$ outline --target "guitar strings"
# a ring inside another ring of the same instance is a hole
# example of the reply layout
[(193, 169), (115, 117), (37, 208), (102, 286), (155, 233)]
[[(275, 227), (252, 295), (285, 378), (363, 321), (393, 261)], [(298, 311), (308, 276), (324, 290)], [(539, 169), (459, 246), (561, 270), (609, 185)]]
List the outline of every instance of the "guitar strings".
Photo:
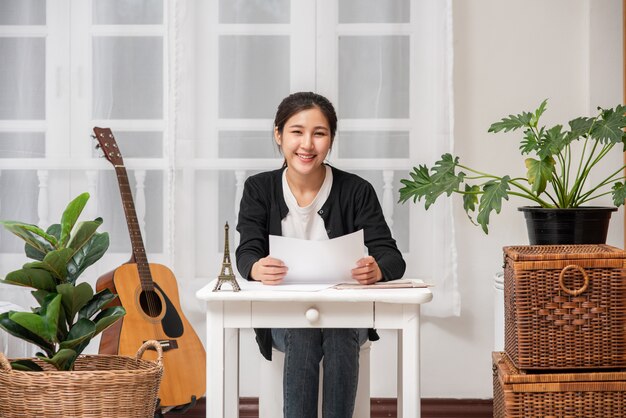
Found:
[[(115, 169), (118, 179), (118, 183), (122, 197), (124, 209), (131, 238), (131, 242), (141, 284), (142, 290), (144, 294), (149, 317), (156, 317), (160, 311), (159, 304), (159, 299), (153, 284), (151, 289), (144, 288), (144, 283), (153, 283), (145, 254), (145, 250), (141, 253), (141, 249), (144, 248), (140, 230), (135, 209), (131, 190), (126, 169), (124, 165), (118, 165)], [(149, 280), (145, 277), (146, 273), (149, 277)]]

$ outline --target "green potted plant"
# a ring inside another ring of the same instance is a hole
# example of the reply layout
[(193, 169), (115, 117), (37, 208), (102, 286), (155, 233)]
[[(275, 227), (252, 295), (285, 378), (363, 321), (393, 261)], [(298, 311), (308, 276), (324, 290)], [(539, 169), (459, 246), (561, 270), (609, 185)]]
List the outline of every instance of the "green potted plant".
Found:
[[(31, 293), (39, 305), (30, 312), (11, 311), (0, 314), (0, 327), (12, 335), (36, 345), (42, 350), (35, 356), (41, 361), (49, 364), (59, 371), (73, 371), (76, 359), (84, 350), (92, 338), (111, 325), (125, 314), (123, 306), (105, 307), (116, 295), (107, 289), (95, 293), (88, 282), (77, 283), (78, 278), (84, 270), (102, 257), (109, 245), (109, 234), (95, 232), (102, 223), (101, 217), (91, 221), (77, 222), (79, 217), (89, 198), (89, 193), (83, 193), (70, 202), (64, 212), (59, 224), (53, 224), (45, 231), (38, 226), (14, 221), (0, 221), (5, 228), (25, 241), (25, 255), (34, 261), (24, 264), (22, 268), (9, 273), (0, 282), (9, 284), (34, 288)], [(42, 371), (42, 366), (29, 359), (22, 359), (10, 363), (15, 370)]]
[[(493, 211), (499, 214), (503, 200), (516, 196), (527, 199), (535, 206), (519, 208), (525, 212), (531, 244), (557, 244), (605, 243), (610, 214), (617, 207), (597, 207), (583, 206), (588, 202), (611, 193), (614, 206), (622, 205), (626, 196), (626, 186), (624, 182), (624, 165), (615, 168), (606, 178), (591, 184), (589, 174), (615, 146), (620, 144), (622, 150), (626, 143), (626, 135), (623, 130), (626, 125), (626, 106), (619, 105), (611, 109), (598, 108), (598, 114), (593, 117), (581, 116), (569, 121), (569, 128), (565, 129), (560, 125), (549, 127), (539, 125), (540, 118), (546, 109), (547, 99), (533, 112), (526, 112), (506, 117), (492, 124), (488, 131), (494, 133), (519, 130), (523, 132), (519, 149), (522, 155), (530, 155), (524, 160), (527, 172), (525, 177), (492, 174), (463, 165), (456, 156), (446, 153), (431, 167), (423, 165), (414, 168), (409, 179), (401, 179), (400, 199), (403, 203), (412, 198), (414, 202), (423, 198), (426, 210), (442, 195), (450, 196), (455, 193), (463, 195), (463, 207), (472, 222), (481, 226), (484, 232), (488, 233), (489, 218)], [(580, 228), (588, 228), (581, 233)]]

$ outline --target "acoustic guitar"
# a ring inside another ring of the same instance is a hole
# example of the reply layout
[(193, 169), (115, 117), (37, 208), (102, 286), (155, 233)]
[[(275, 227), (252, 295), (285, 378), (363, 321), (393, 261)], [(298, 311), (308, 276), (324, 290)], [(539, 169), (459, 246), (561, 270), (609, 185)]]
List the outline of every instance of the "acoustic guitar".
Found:
[[(132, 246), (132, 256), (129, 262), (102, 276), (97, 280), (96, 287), (98, 291), (107, 288), (119, 295), (115, 302), (126, 308), (126, 315), (103, 333), (100, 344), (99, 352), (105, 354), (128, 355), (134, 356), (138, 348), (147, 340), (158, 340), (162, 346), (164, 371), (159, 392), (160, 405), (165, 407), (187, 405), (200, 398), (205, 392), (206, 370), (205, 350), (200, 340), (181, 310), (176, 279), (172, 271), (164, 265), (148, 262), (137, 218), (127, 173), (120, 150), (110, 129), (94, 127), (94, 131), (99, 147), (103, 152), (105, 157), (115, 168)], [(146, 353), (143, 358), (156, 359), (156, 352)]]

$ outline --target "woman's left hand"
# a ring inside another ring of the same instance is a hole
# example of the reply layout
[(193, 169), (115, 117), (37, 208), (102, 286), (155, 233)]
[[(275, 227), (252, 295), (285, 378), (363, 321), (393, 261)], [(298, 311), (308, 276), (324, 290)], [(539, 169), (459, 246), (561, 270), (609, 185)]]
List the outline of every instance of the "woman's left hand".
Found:
[(372, 284), (377, 282), (382, 279), (382, 273), (375, 259), (371, 256), (367, 256), (357, 261), (357, 267), (352, 270), (352, 277), (356, 280), (361, 284)]

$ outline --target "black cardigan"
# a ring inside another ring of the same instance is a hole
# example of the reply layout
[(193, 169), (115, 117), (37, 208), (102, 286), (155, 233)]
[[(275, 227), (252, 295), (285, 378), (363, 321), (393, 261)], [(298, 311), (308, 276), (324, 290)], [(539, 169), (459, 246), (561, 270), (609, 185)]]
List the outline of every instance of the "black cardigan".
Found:
[[(376, 259), (382, 273), (383, 281), (399, 279), (404, 273), (406, 265), (385, 221), (382, 210), (374, 190), (370, 183), (358, 176), (331, 167), (333, 175), (333, 184), (328, 198), (317, 214), (323, 219), (329, 239), (339, 237), (363, 229), (365, 244), (370, 255)], [(239, 272), (246, 280), (251, 280), (250, 273), (254, 263), (269, 254), (269, 235), (282, 235), (281, 222), (288, 212), (282, 190), (282, 169), (261, 173), (250, 177), (246, 180), (240, 206), (237, 229), (240, 234), (240, 243), (236, 250), (236, 259)], [(270, 329), (255, 329), (260, 350), (265, 358), (271, 359), (272, 340)], [(369, 335), (371, 340), (378, 340), (378, 335), (372, 330)]]

